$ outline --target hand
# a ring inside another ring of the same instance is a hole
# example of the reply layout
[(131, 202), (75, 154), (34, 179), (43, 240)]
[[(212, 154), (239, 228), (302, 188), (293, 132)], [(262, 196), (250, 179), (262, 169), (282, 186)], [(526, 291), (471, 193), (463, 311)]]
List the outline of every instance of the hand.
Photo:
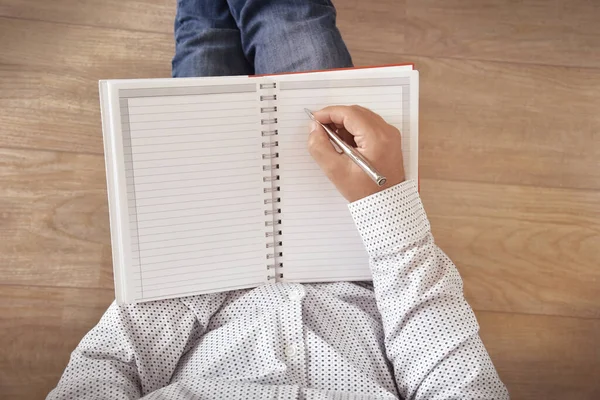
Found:
[(358, 106), (331, 106), (314, 113), (315, 118), (323, 124), (337, 127), (339, 136), (345, 141), (355, 147), (387, 180), (386, 184), (380, 187), (357, 165), (345, 154), (340, 154), (336, 151), (327, 134), (322, 127), (313, 122), (312, 131), (309, 136), (308, 143), (309, 151), (322, 170), (346, 199), (350, 202), (355, 201), (405, 181), (403, 164), (401, 136), (399, 130), (386, 123), (383, 118), (368, 109)]

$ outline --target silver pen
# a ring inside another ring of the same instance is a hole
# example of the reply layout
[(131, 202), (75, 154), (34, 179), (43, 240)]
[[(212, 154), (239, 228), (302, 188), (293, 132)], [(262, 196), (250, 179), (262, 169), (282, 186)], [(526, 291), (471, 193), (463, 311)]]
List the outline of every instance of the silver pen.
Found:
[(309, 109), (304, 108), (304, 110), (312, 120), (322, 126), (332, 141), (373, 180), (379, 187), (386, 183), (386, 178), (377, 172), (377, 170), (356, 150), (345, 142), (331, 129), (317, 120)]

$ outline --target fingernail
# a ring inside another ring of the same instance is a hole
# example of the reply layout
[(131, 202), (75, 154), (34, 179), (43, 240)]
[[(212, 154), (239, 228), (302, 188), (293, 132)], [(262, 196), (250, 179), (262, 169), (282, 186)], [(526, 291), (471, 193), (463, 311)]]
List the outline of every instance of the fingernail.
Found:
[(317, 126), (316, 122), (312, 121), (310, 123), (310, 130), (311, 132), (316, 130), (317, 128)]

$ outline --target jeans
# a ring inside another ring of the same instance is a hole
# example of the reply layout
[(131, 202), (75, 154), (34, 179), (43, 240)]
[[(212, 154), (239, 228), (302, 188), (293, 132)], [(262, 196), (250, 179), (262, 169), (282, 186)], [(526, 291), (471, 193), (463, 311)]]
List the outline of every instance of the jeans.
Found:
[(180, 77), (267, 74), (349, 67), (353, 64), (350, 55), (335, 24), (336, 12), (330, 0), (178, 0), (175, 24), (175, 55), (172, 61), (172, 76)]

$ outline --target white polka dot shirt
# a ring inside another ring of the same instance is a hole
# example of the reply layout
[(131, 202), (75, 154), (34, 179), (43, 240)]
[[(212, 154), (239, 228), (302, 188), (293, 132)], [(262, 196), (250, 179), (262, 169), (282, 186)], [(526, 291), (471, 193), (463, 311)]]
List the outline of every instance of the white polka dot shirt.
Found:
[(247, 399), (507, 399), (508, 395), (478, 335), (478, 323), (463, 296), (462, 281), (454, 265), (435, 244), (414, 182), (409, 181), (353, 203), (349, 207), (370, 257), (374, 283), (274, 284), (247, 290), (196, 296), (125, 306), (111, 305), (97, 326), (86, 335), (76, 349), (58, 385), (49, 395), (48, 399)]

